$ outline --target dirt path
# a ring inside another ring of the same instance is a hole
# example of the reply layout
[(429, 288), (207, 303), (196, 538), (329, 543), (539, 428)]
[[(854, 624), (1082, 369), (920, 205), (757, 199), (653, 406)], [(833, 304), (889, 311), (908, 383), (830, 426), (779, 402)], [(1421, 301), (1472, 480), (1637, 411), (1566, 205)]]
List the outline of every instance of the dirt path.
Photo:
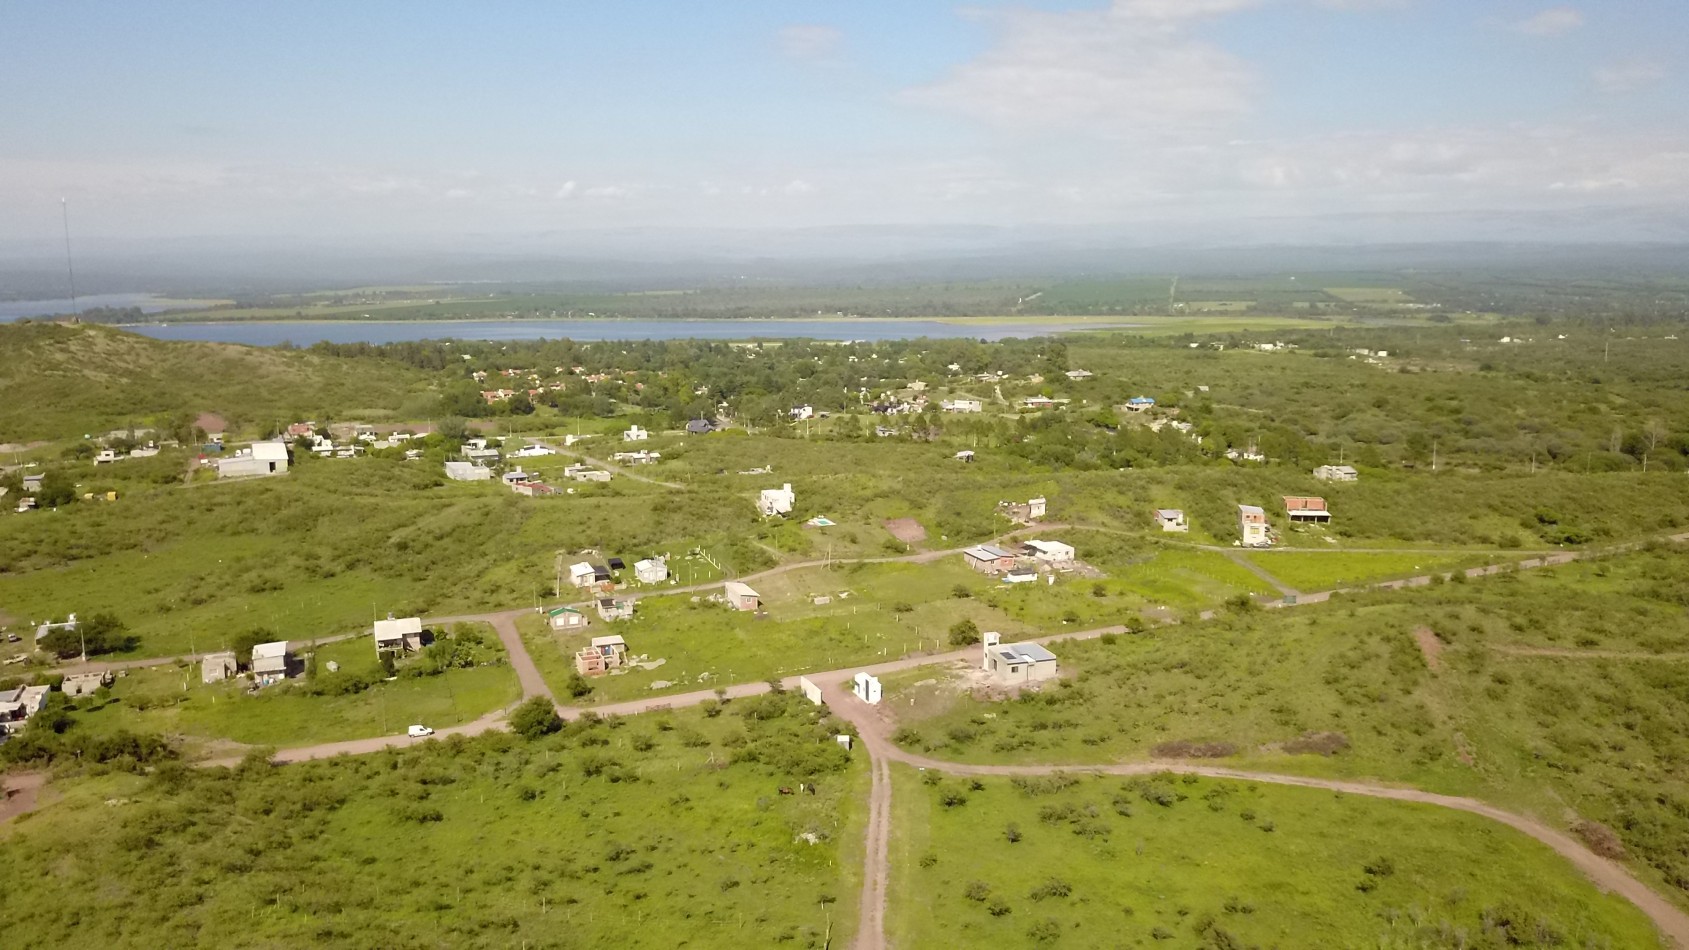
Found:
[(42, 772), (25, 772), (0, 776), (0, 783), (4, 790), (0, 794), (0, 825), (35, 809), (38, 802), (40, 790), (46, 782), (46, 774)]
[(1276, 589), (1280, 594), (1289, 597), (1296, 597), (1300, 592), (1280, 581), (1260, 565), (1251, 560), (1241, 552), (1233, 551), (1227, 553), (1228, 559), (1247, 570)]
[(1538, 657), (1635, 661), (1681, 662), (1689, 661), (1689, 653), (1650, 653), (1637, 651), (1586, 650), (1514, 645), (1497, 645), (1489, 648), (1495, 652), (1506, 656)]
[(541, 695), (555, 704), (555, 699), (527, 650), (520, 634), (515, 625), (515, 618), (508, 614), (493, 616), (489, 621), (494, 628), (504, 646), (521, 685), (523, 700)]
[(1433, 672), (1439, 671), (1441, 667), (1441, 655), (1444, 648), (1441, 641), (1430, 627), (1421, 626), (1414, 629), (1412, 633), (1417, 645), (1423, 656), (1429, 670)]
[(548, 442), (535, 440), (540, 444), (550, 448), (557, 453), (597, 466), (621, 476), (642, 482), (676, 490), (686, 490), (687, 486), (677, 483), (669, 482), (636, 473), (629, 468), (601, 460)]

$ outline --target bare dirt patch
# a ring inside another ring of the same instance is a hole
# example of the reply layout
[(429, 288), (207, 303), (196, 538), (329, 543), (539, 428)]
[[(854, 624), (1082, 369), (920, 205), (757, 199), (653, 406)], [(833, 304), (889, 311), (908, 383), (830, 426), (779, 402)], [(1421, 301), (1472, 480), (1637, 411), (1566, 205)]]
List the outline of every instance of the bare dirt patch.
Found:
[(1430, 627), (1420, 626), (1413, 631), (1413, 635), (1429, 669), (1434, 672), (1438, 671), (1441, 667), (1440, 656), (1445, 646)]
[(1626, 855), (1626, 850), (1615, 832), (1610, 828), (1598, 822), (1587, 820), (1580, 820), (1573, 825), (1571, 829), (1575, 835), (1597, 854), (1603, 857), (1615, 860), (1623, 859)]
[(914, 544), (924, 542), (927, 537), (927, 532), (918, 522), (911, 518), (901, 518), (885, 520), (882, 525), (896, 539), (907, 544)]
[(1330, 756), (1348, 749), (1351, 744), (1344, 734), (1336, 732), (1311, 732), (1284, 743), (1282, 747), (1283, 751), (1290, 754), (1314, 754)]
[(1159, 758), (1206, 759), (1227, 757), (1237, 754), (1239, 748), (1234, 744), (1227, 742), (1210, 742), (1204, 743), (1187, 740), (1176, 740), (1155, 745), (1150, 750), (1152, 756)]

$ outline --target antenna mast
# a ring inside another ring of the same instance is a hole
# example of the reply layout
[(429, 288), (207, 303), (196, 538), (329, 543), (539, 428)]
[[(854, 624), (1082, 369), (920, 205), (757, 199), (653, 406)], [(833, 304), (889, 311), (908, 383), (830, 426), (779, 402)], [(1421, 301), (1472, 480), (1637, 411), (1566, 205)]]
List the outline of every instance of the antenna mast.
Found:
[(61, 197), (61, 207), (64, 233), (69, 291), (72, 313), (80, 315), (76, 305), (76, 294), (68, 218), (68, 204), (67, 199)]

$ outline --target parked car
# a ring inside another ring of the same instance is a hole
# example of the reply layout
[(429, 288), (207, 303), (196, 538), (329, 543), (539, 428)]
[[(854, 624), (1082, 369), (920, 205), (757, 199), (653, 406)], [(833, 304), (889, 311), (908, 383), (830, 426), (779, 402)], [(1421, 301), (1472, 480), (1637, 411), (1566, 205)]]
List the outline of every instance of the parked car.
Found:
[(432, 728), (419, 724), (414, 724), (408, 727), (407, 733), (408, 737), (417, 738), (430, 736), (435, 732)]

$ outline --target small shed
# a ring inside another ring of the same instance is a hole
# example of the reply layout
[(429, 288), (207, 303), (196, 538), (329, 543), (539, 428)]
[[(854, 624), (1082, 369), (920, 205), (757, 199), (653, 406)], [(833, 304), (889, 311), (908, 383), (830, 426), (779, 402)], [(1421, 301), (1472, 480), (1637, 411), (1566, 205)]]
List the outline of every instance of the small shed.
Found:
[(666, 560), (662, 558), (648, 558), (637, 561), (634, 566), (635, 574), (638, 581), (642, 583), (659, 583), (667, 579), (669, 573), (666, 564)]
[(65, 676), (60, 689), (66, 696), (75, 697), (92, 694), (102, 687), (109, 686), (112, 681), (112, 674), (108, 671), (101, 671), (72, 674)]
[(579, 609), (569, 606), (560, 606), (547, 612), (548, 622), (553, 630), (566, 630), (582, 628), (588, 625), (588, 618)]
[(238, 674), (238, 665), (236, 654), (232, 651), (205, 654), (201, 661), (201, 676), (203, 684), (210, 684), (232, 678)]
[(569, 570), (569, 579), (572, 586), (577, 587), (589, 587), (595, 582), (596, 572), (591, 564), (583, 561), (570, 565)]
[(600, 618), (607, 622), (619, 620), (631, 619), (634, 612), (634, 600), (618, 600), (610, 598), (601, 598), (596, 605)]
[(1058, 663), (1056, 655), (1039, 644), (1027, 642), (1003, 645), (999, 642), (997, 633), (988, 633), (984, 635), (983, 669), (990, 674), (993, 680), (1002, 685), (1017, 685), (1054, 679), (1058, 674)]
[(1156, 509), (1154, 513), (1156, 521), (1163, 532), (1188, 532), (1188, 524), (1183, 511), (1179, 509)]
[(760, 595), (748, 585), (737, 581), (727, 581), (724, 585), (726, 600), (729, 607), (736, 610), (755, 611), (761, 608)]

